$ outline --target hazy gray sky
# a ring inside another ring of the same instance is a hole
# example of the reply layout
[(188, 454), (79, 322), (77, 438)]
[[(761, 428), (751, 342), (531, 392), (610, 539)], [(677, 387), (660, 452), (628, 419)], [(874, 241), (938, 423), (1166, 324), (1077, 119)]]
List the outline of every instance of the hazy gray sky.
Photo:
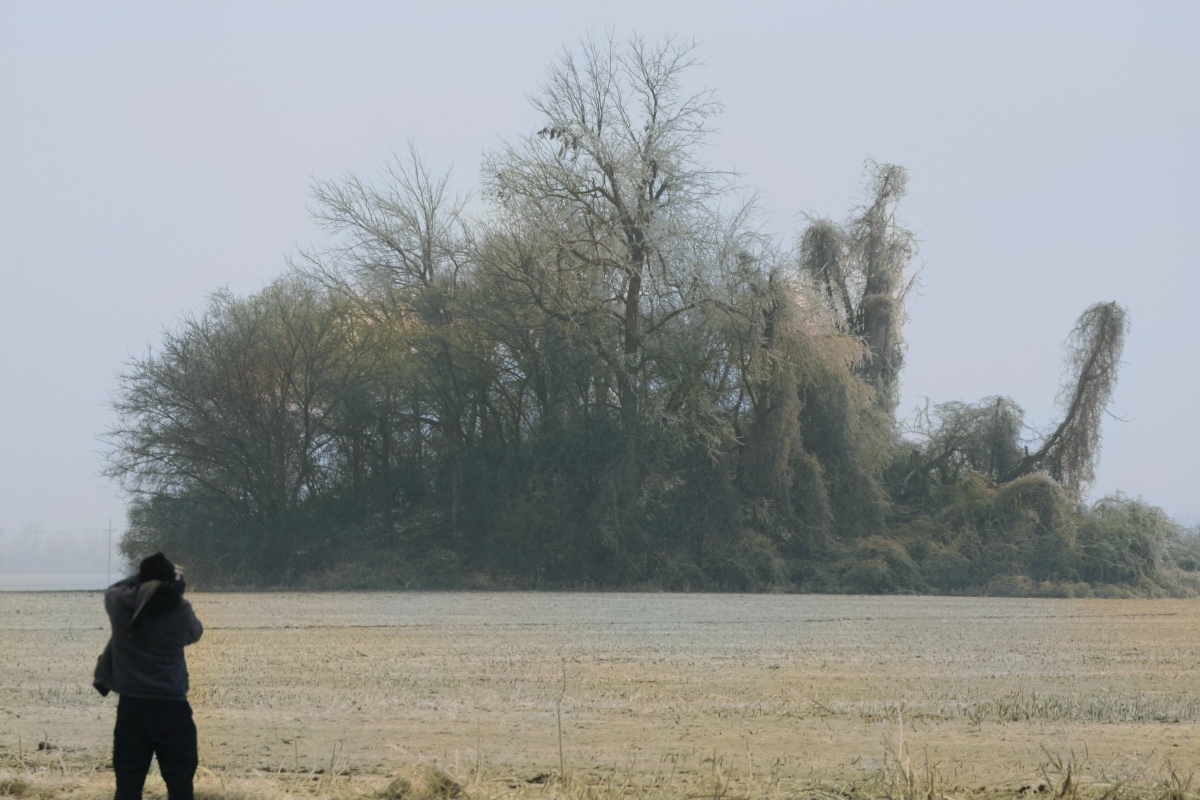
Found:
[(353, 171), (370, 178), (410, 138), (433, 168), (453, 167), (458, 189), (475, 189), (482, 152), (539, 124), (526, 101), (557, 52), (589, 34), (695, 37), (707, 62), (693, 79), (718, 91), (727, 108), (707, 160), (761, 191), (772, 229), (791, 239), (803, 211), (841, 218), (858, 193), (865, 158), (903, 164), (912, 176), (902, 218), (920, 235), (921, 292), (911, 301), (902, 413), (923, 403), (1010, 394), (1036, 426), (1052, 424), (1064, 340), (1077, 315), (1093, 302), (1116, 300), (1130, 311), (1132, 326), (1093, 497), (1119, 489), (1157, 504), (1188, 524), (1200, 520), (1200, 314), (1200, 2), (810, 3), (73, 3), (0, 1), (0, 526), (69, 530), (124, 523), (124, 499), (98, 473), (115, 374), (217, 286), (252, 293), (283, 270), (286, 255), (323, 240), (308, 215), (310, 181)]

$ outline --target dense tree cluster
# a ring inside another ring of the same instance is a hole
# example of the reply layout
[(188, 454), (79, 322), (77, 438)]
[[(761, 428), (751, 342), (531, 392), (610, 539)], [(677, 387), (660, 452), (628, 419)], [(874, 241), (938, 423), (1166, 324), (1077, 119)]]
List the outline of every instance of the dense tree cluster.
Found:
[(1115, 302), (1088, 309), (1071, 337), (1061, 423), (1046, 437), (1030, 436), (1021, 409), (1007, 397), (933, 407), (906, 432), (895, 418), (912, 235), (896, 221), (908, 176), (899, 166), (869, 162), (862, 201), (844, 222), (810, 219), (792, 249), (759, 231), (756, 207), (731, 179), (700, 160), (720, 104), (710, 92), (689, 93), (684, 78), (695, 57), (689, 44), (591, 41), (553, 63), (533, 103), (544, 122), (486, 157), (483, 178), (484, 211), (476, 214), (411, 148), (374, 182), (353, 177), (316, 184), (317, 217), (331, 235), (328, 246), (298, 256), (289, 273), (250, 298), (219, 292), (126, 369), (117, 392), (108, 469), (132, 493), (127, 553), (166, 547), (201, 580), (225, 585), (476, 586), (844, 589), (858, 591), (1022, 589), (1021, 581), (1077, 585), (1154, 580), (1170, 562), (1178, 531), (1161, 513), (1120, 496), (1083, 508), (1127, 323)]

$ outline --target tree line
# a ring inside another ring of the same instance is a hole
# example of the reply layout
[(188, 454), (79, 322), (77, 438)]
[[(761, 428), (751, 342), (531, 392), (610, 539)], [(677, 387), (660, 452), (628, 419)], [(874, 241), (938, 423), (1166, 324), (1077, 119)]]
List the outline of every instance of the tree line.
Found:
[(1093, 583), (1164, 587), (1196, 548), (1161, 511), (1121, 496), (1083, 505), (1099, 453), (1101, 419), (1113, 390), (1128, 321), (1116, 302), (1086, 309), (1069, 339), (1061, 419), (1046, 436), (1033, 435), (1011, 398), (933, 406), (914, 422), (896, 418), (913, 235), (897, 219), (909, 176), (900, 166), (868, 162), (862, 195), (845, 220), (809, 219), (791, 243), (763, 233), (755, 198), (701, 158), (721, 106), (713, 92), (687, 90), (694, 46), (673, 40), (587, 40), (555, 61), (531, 101), (543, 122), (485, 157), (478, 213), (410, 147), (371, 181), (354, 176), (315, 184), (316, 218), (330, 236), (326, 246), (297, 254), (284, 276), (247, 298), (220, 290), (120, 375), (106, 470), (131, 494), (125, 553), (164, 548), (208, 585), (628, 587), (882, 591), (1031, 591), (1044, 584), (1085, 593)]

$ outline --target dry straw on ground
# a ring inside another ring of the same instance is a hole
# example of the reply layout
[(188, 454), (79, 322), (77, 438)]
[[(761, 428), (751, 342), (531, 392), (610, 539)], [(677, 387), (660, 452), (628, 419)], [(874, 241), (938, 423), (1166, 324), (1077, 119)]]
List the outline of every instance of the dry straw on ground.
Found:
[[(1192, 601), (1116, 601), (754, 596), (451, 594), (199, 595), (193, 600), (209, 631), (192, 652), (193, 698), (201, 734), (200, 796), (209, 798), (374, 797), (434, 800), (441, 797), (702, 798), (782, 797), (959, 800), (969, 797), (1196, 798), (1190, 779), (1200, 765), (1197, 711), (1200, 688), (1200, 605)], [(108, 753), (114, 710), (90, 689), (90, 668), (106, 636), (97, 594), (8, 595), (0, 599), (0, 792), (23, 797), (104, 797), (112, 792)]]

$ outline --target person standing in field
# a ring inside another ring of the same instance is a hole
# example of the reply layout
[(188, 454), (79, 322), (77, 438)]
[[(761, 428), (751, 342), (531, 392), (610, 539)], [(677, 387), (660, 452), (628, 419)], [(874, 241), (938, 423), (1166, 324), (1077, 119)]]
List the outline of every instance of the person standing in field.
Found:
[(111, 626), (111, 637), (96, 666), (94, 686), (104, 697), (112, 690), (120, 695), (114, 732), (113, 765), (116, 778), (115, 800), (140, 800), (152, 757), (156, 757), (171, 800), (193, 800), (193, 780), (198, 764), (197, 733), (187, 695), (189, 686), (184, 648), (200, 640), (204, 629), (184, 594), (187, 586), (180, 571), (160, 551), (142, 561), (137, 575), (115, 583), (105, 591), (104, 602)]

